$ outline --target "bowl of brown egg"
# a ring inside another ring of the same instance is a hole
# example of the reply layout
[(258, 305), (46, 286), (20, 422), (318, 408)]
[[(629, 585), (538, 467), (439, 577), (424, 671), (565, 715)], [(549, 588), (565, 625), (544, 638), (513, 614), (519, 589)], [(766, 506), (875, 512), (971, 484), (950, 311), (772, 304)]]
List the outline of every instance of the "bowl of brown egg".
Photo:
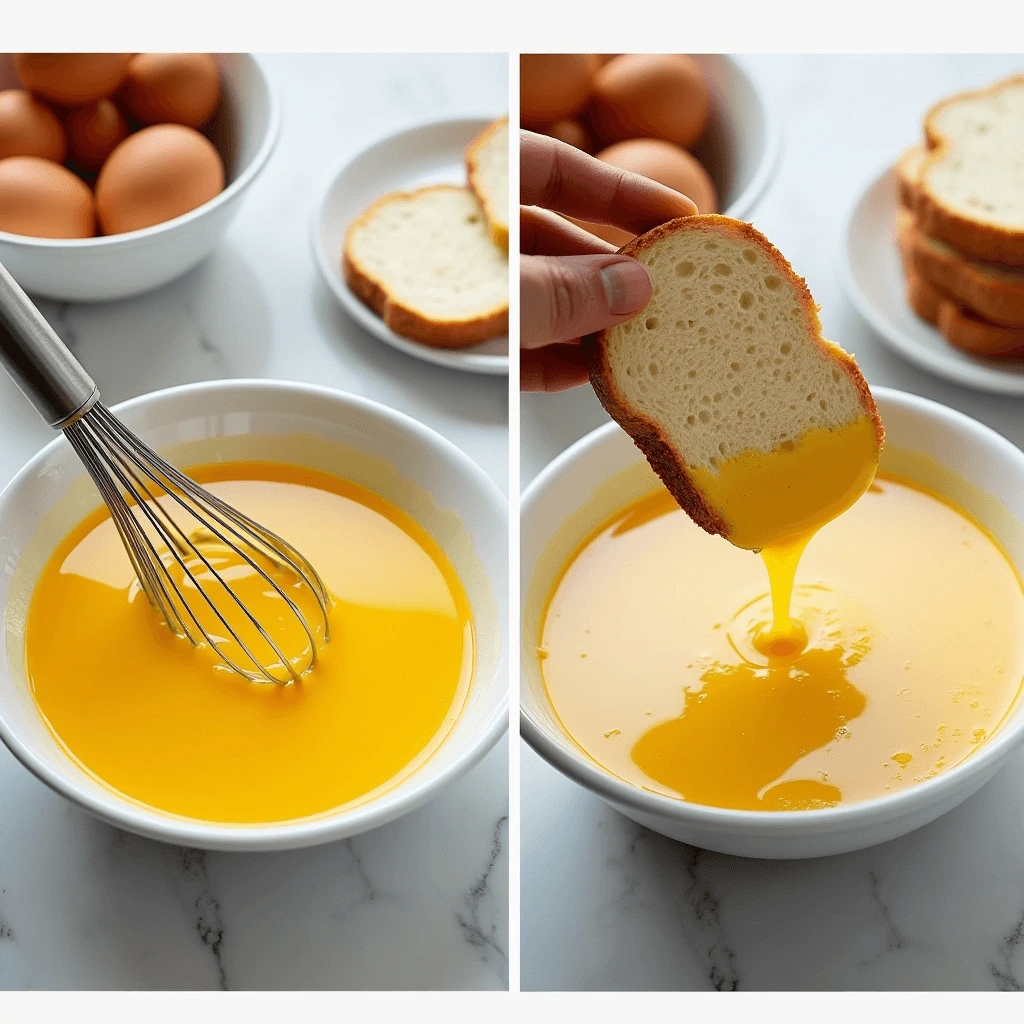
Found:
[[(606, 162), (653, 179), (691, 197), (701, 213), (723, 213), (744, 219), (769, 183), (777, 162), (781, 142), (778, 125), (757, 84), (738, 59), (718, 54), (522, 54), (520, 60), (520, 111), (522, 128), (549, 135), (585, 151)], [(577, 222), (595, 234), (620, 247), (633, 237), (623, 230), (606, 225)]]
[(218, 243), (238, 208), (239, 201), (265, 165), (278, 135), (279, 107), (258, 61), (249, 54), (150, 53), (0, 54), (0, 261), (29, 293), (65, 301), (105, 301), (136, 295), (169, 282), (198, 264)]

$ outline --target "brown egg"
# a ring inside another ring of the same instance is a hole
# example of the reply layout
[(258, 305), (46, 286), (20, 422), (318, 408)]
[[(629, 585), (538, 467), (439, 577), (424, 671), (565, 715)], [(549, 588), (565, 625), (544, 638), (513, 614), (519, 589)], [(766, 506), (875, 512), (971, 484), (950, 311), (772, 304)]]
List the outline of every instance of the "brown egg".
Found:
[(220, 156), (209, 140), (192, 128), (174, 124), (161, 124), (142, 129), (121, 142), (103, 165), (96, 184), (96, 208), (100, 226), (104, 234), (115, 234), (140, 229), (169, 220), (192, 210), (215, 197), (224, 187), (224, 170)]
[[(598, 159), (618, 167), (641, 174), (684, 194), (695, 203), (702, 214), (717, 212), (717, 199), (715, 187), (705, 169), (696, 158), (676, 145), (657, 139), (632, 139), (611, 146), (597, 154)], [(617, 227), (576, 220), (578, 225), (620, 248), (635, 236)]]
[(82, 170), (93, 172), (98, 171), (108, 156), (130, 132), (128, 122), (112, 100), (102, 99), (95, 103), (72, 109), (68, 114), (65, 122), (70, 153), (73, 160)]
[(600, 68), (594, 80), (594, 95), (589, 111), (593, 126), (599, 137), (608, 144), (631, 138), (660, 138), (688, 149), (694, 145), (703, 133), (709, 115), (709, 95), (699, 66), (691, 57), (677, 54), (648, 55), (626, 54), (615, 58)]
[(594, 144), (591, 135), (583, 124), (577, 120), (565, 119), (556, 122), (546, 130), (549, 136), (588, 153), (592, 153)]
[(593, 79), (598, 63), (592, 54), (520, 54), (520, 107), (522, 124), (528, 127), (543, 127), (563, 119), (571, 118), (585, 107), (591, 95)]
[(680, 147), (659, 139), (631, 139), (613, 145), (596, 154), (598, 159), (618, 167), (641, 174), (686, 195), (697, 205), (699, 214), (717, 213), (717, 197), (714, 184), (702, 164), (688, 152)]
[(51, 109), (24, 90), (10, 89), (0, 91), (0, 159), (15, 156), (34, 156), (62, 163), (66, 154), (66, 142), (64, 129)]
[(92, 193), (83, 181), (63, 166), (39, 157), (17, 156), (0, 160), (0, 230), (40, 238), (85, 238), (95, 234), (94, 202)]
[(198, 128), (209, 120), (219, 104), (221, 92), (220, 75), (216, 62), (209, 54), (189, 53), (146, 53), (136, 55), (131, 62), (121, 96), (127, 110), (140, 124), (176, 123)]
[(97, 53), (47, 53), (25, 54), (14, 54), (14, 69), (25, 87), (37, 95), (56, 103), (72, 106), (90, 103), (115, 93), (126, 77), (131, 54)]

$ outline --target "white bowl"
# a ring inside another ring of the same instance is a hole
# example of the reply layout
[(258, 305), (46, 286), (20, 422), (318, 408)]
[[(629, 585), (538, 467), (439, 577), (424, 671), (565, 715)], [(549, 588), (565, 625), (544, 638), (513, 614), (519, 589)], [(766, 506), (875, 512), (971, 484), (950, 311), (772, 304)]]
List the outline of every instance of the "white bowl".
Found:
[(341, 255), (346, 227), (373, 202), (388, 192), (410, 190), (432, 184), (466, 184), (465, 150), (478, 134), (502, 112), (480, 116), (430, 120), (405, 128), (377, 140), (333, 170), (312, 218), (311, 239), (315, 261), (324, 281), (354, 320), (381, 341), (416, 358), (452, 369), (491, 375), (508, 375), (509, 365), (509, 340), (507, 335), (462, 348), (439, 348), (397, 334), (349, 289), (342, 272)]
[[(700, 805), (642, 790), (609, 773), (587, 758), (560, 727), (544, 691), (535, 643), (544, 599), (565, 560), (585, 535), (633, 498), (656, 485), (654, 475), (630, 474), (636, 492), (628, 495), (608, 482), (644, 459), (630, 439), (614, 422), (589, 433), (550, 464), (524, 493), (521, 511), (522, 674), (521, 725), (523, 738), (556, 768), (639, 823), (676, 840), (728, 854), (767, 858), (804, 858), (854, 851), (901, 836), (941, 816), (978, 790), (1024, 744), (1024, 702), (1018, 702), (1008, 721), (971, 757), (929, 781), (888, 796), (828, 809), (797, 812), (739, 811)], [(966, 507), (1004, 543), (1021, 573), (1024, 566), (1024, 453), (994, 431), (959, 413), (925, 399), (884, 388), (873, 389), (891, 447), (928, 456), (984, 494), (995, 497), (1009, 515), (998, 512), (989, 498)]]
[(778, 119), (765, 100), (763, 92), (745, 68), (742, 59), (720, 54), (694, 54), (694, 58), (702, 68), (711, 95), (711, 109), (709, 125), (693, 152), (705, 166), (716, 187), (721, 213), (740, 219), (746, 219), (754, 205), (766, 189), (776, 169), (781, 149), (781, 136)]
[[(170, 282), (195, 266), (213, 250), (237, 212), (240, 199), (264, 166), (277, 140), (280, 119), (278, 103), (258, 62), (251, 54), (214, 54), (221, 72), (223, 92), (220, 110), (204, 130), (221, 154), (226, 170), (226, 188), (209, 202), (177, 218), (141, 230), (87, 239), (42, 239), (0, 231), (0, 260), (25, 290), (38, 296), (67, 301), (106, 301), (134, 296)], [(0, 89), (19, 87), (10, 53), (0, 55)]]
[(259, 850), (292, 848), (332, 841), (377, 827), (419, 806), (472, 767), (504, 733), (508, 722), (506, 629), (507, 617), (507, 500), (488, 476), (454, 445), (417, 421), (369, 400), (315, 386), (263, 380), (231, 380), (181, 386), (136, 398), (114, 408), (127, 425), (179, 464), (261, 457), (334, 471), (381, 494), (416, 518), (445, 550), (466, 587), (477, 627), (478, 655), (474, 679), (464, 709), (440, 747), (406, 779), (365, 803), (315, 817), (271, 825), (218, 825), (166, 814), (136, 803), (97, 782), (68, 757), (41, 719), (26, 682), (22, 627), (25, 604), (46, 558), (66, 532), (100, 501), (66, 439), (58, 438), (33, 457), (0, 496), (0, 608), (5, 608), (4, 657), (0, 665), (0, 737), (30, 771), (61, 794), (109, 823), (151, 838), (208, 849)]

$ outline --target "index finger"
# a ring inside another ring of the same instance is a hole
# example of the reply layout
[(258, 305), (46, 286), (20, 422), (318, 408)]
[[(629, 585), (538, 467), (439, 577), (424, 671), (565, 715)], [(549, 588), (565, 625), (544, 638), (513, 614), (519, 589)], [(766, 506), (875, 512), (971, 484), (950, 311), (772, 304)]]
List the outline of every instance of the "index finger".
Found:
[(696, 215), (696, 204), (682, 194), (643, 176), (600, 161), (562, 142), (529, 131), (520, 131), (520, 202), (525, 205), (534, 205), (586, 220), (613, 225), (639, 234), (673, 218)]

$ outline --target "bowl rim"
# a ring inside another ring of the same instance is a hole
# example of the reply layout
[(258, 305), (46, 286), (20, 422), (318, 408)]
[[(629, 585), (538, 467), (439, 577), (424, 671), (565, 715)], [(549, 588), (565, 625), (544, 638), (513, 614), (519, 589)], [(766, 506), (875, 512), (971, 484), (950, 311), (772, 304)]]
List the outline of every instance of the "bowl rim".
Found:
[[(522, 738), (546, 761), (564, 775), (612, 803), (626, 806), (638, 813), (712, 831), (770, 837), (848, 831), (877, 821), (909, 816), (923, 805), (934, 804), (965, 779), (993, 771), (1024, 739), (1024, 712), (970, 756), (938, 776), (901, 791), (867, 800), (810, 811), (760, 811), (731, 809), (698, 804), (645, 790), (624, 781), (588, 759), (586, 755), (555, 743), (528, 703), (524, 670), (520, 672), (520, 725)], [(930, 420), (939, 420), (997, 450), (1008, 461), (1016, 464), (1019, 477), (1024, 481), (1024, 452), (996, 431), (961, 412), (931, 400), (904, 391), (880, 386), (870, 389), (880, 403), (897, 406)], [(525, 516), (529, 508), (562, 472), (585, 452), (602, 445), (622, 430), (613, 420), (584, 436), (550, 462), (522, 493), (521, 516)]]
[[(290, 822), (259, 824), (212, 823), (179, 817), (138, 804), (111, 788), (100, 798), (50, 766), (21, 739), (0, 708), (0, 740), (33, 775), (63, 797), (110, 824), (149, 838), (178, 845), (237, 852), (293, 849), (335, 841), (379, 827), (423, 805), (445, 787), (475, 766), (497, 743), (509, 727), (509, 695), (507, 686), (466, 751), (433, 777), (422, 774), (430, 762), (430, 758), (398, 786), (357, 807)], [(182, 384), (141, 395), (110, 407), (117, 415), (153, 404), (217, 391), (251, 390), (320, 398), (373, 415), (411, 433), (456, 464), (488, 494), (508, 528), (508, 503), (502, 490), (478, 464), (442, 434), (405, 413), (368, 398), (321, 385), (262, 378), (232, 378)], [(59, 446), (69, 444), (60, 434), (33, 455), (0, 493), (0, 521), (10, 501), (35, 471)], [(496, 668), (498, 675), (508, 663), (509, 636), (505, 635)], [(6, 660), (0, 666), (0, 673), (8, 674)]]
[(228, 202), (247, 188), (262, 170), (276, 145), (280, 133), (281, 107), (278, 97), (259, 58), (253, 53), (232, 54), (238, 56), (248, 60), (255, 69), (267, 93), (269, 110), (266, 132), (254, 156), (239, 175), (214, 197), (196, 208), (171, 219), (143, 228), (111, 235), (94, 236), (89, 238), (54, 239), (23, 235), (0, 230), (0, 243), (24, 249), (51, 249), (67, 251), (107, 248), (147, 239), (197, 219), (215, 208)]
[[(353, 164), (376, 149), (403, 137), (427, 131), (440, 125), (469, 124), (481, 130), (503, 116), (492, 112), (464, 112), (441, 116), (433, 115), (409, 120), (391, 129), (379, 133), (357, 149), (338, 160), (329, 172), (321, 179), (309, 223), (309, 239), (314, 263), (323, 282), (346, 314), (364, 330), (391, 347), (415, 358), (447, 369), (489, 376), (509, 376), (511, 355), (474, 352), (475, 346), (454, 349), (433, 347), (417, 340), (401, 336), (390, 330), (381, 318), (352, 292), (340, 271), (340, 252), (333, 263), (326, 242), (326, 213), (328, 202), (343, 176)], [(391, 336), (384, 337), (382, 329)]]
[(781, 118), (758, 78), (742, 55), (717, 54), (723, 61), (732, 66), (735, 72), (745, 81), (758, 104), (764, 123), (765, 143), (754, 174), (749, 183), (722, 214), (744, 220), (764, 194), (774, 178), (781, 156), (783, 139)]

